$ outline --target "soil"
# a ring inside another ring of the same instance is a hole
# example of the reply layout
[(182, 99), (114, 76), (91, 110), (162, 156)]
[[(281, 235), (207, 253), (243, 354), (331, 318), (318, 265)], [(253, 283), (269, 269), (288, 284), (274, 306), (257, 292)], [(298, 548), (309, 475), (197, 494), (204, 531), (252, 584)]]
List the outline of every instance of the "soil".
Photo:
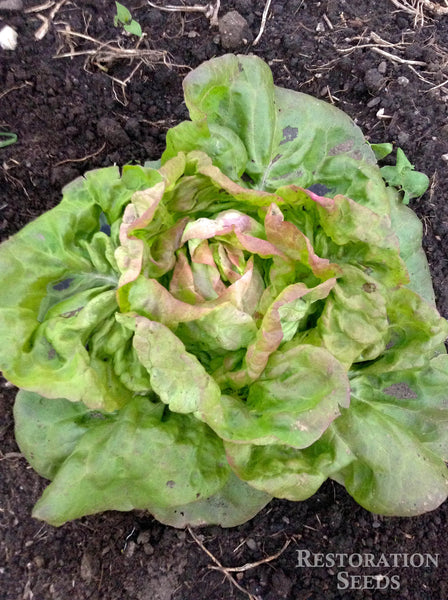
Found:
[[(448, 16), (437, 15), (418, 1), (420, 13), (410, 14), (388, 0), (272, 1), (260, 43), (251, 45), (258, 34), (265, 2), (253, 0), (222, 0), (219, 17), (235, 9), (247, 22), (232, 18), (219, 31), (203, 13), (162, 12), (139, 0), (125, 2), (146, 34), (139, 47), (148, 51), (145, 60), (130, 60), (109, 48), (135, 48), (136, 38), (113, 26), (114, 3), (107, 0), (68, 0), (32, 10), (39, 2), (0, 1), (0, 28), (7, 23), (19, 33), (16, 51), (0, 50), (0, 130), (17, 133), (18, 143), (0, 149), (0, 234), (3, 240), (59, 201), (62, 186), (89, 169), (159, 158), (164, 148), (165, 130), (188, 116), (182, 97), (182, 80), (188, 71), (207, 59), (230, 51), (257, 54), (271, 64), (276, 83), (331, 101), (355, 119), (371, 142), (390, 141), (402, 148), (417, 168), (431, 178), (430, 191), (412, 205), (424, 223), (424, 240), (440, 312), (448, 318), (448, 213), (444, 190), (448, 189)], [(191, 532), (162, 526), (147, 513), (108, 513), (84, 518), (57, 529), (32, 519), (29, 514), (46, 483), (29, 468), (14, 443), (12, 409), (15, 391), (3, 381), (0, 391), (0, 529), (0, 596), (5, 600), (229, 600), (256, 597), (261, 600), (382, 599), (441, 600), (448, 597), (448, 502), (432, 513), (414, 518), (382, 518), (363, 511), (336, 483), (327, 482), (313, 498), (301, 503), (274, 501), (246, 525), (231, 529), (208, 527)], [(383, 553), (390, 563), (392, 553), (406, 554), (411, 564), (365, 566), (332, 564), (314, 553), (374, 554), (377, 562)], [(227, 579), (200, 544), (224, 566), (238, 566), (273, 559), (232, 574), (245, 593)], [(315, 568), (299, 562), (299, 550), (308, 550)]]

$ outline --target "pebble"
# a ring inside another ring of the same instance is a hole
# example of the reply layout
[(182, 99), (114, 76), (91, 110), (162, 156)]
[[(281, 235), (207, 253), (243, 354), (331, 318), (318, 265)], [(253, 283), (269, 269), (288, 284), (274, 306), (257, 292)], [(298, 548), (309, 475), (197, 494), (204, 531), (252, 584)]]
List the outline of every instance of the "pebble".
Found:
[(258, 550), (258, 545), (256, 541), (252, 538), (248, 538), (246, 541), (246, 544), (249, 549), (253, 551), (254, 551)]
[(381, 102), (381, 98), (379, 97), (374, 97), (376, 98), (373, 98), (367, 103), (367, 107), (370, 108), (372, 108), (376, 106)]
[(10, 26), (6, 25), (0, 31), (0, 47), (5, 50), (10, 50), (12, 51), (16, 49), (17, 45), (17, 38), (18, 36), (16, 31)]
[(34, 563), (38, 569), (39, 569), (43, 568), (45, 563), (45, 559), (40, 555), (36, 555), (33, 560)]
[(370, 69), (366, 71), (364, 78), (364, 82), (367, 87), (370, 91), (376, 92), (382, 87), (384, 83), (384, 79), (378, 69)]
[(248, 43), (250, 35), (248, 24), (245, 18), (240, 15), (237, 11), (230, 11), (223, 16), (219, 21), (220, 42), (222, 47), (229, 50), (235, 49)]
[(408, 78), (404, 76), (399, 76), (401, 77), (398, 77), (397, 81), (399, 85), (404, 87), (408, 85), (410, 82)]
[(382, 75), (384, 75), (386, 73), (387, 69), (387, 65), (386, 61), (382, 61), (379, 65), (377, 71)]

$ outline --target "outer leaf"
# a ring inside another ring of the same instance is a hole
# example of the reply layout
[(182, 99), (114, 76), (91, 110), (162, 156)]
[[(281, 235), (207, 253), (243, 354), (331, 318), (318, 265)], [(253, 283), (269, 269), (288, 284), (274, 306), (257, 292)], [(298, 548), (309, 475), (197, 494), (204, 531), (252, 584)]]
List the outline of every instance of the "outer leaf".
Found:
[[(53, 399), (49, 400), (35, 393), (21, 390), (17, 393), (14, 408), (15, 436), (18, 445), (35, 471), (48, 479), (52, 479), (66, 458), (71, 454), (79, 440), (88, 429), (92, 413), (83, 403), (68, 402), (64, 399)], [(97, 412), (93, 418), (107, 418)]]
[(27, 226), (9, 240), (2, 244), (0, 250), (0, 270), (5, 280), (14, 284), (2, 286), (0, 290), (0, 367), (5, 377), (18, 386), (52, 397), (67, 397), (75, 401), (82, 400), (91, 407), (113, 409), (122, 404), (131, 396), (115, 374), (110, 362), (97, 359), (96, 348), (88, 346), (90, 338), (117, 309), (114, 289), (117, 284), (113, 252), (118, 233), (116, 222), (136, 189), (161, 178), (157, 172), (136, 167), (128, 167), (120, 180), (118, 168), (109, 168), (91, 172), (84, 178), (79, 178), (65, 188), (63, 199), (59, 205)]
[(208, 498), (184, 505), (171, 508), (164, 508), (158, 507), (152, 509), (152, 514), (161, 522), (171, 526), (182, 528), (188, 525), (196, 526), (216, 524), (225, 527), (233, 527), (243, 524), (252, 518), (271, 500), (271, 496), (248, 485), (242, 481), (231, 472), (227, 482), (221, 490)]
[[(352, 383), (352, 405), (333, 425), (334, 429), (352, 451), (354, 458), (353, 462), (332, 477), (343, 484), (356, 501), (370, 511), (380, 514), (400, 516), (418, 515), (436, 508), (448, 497), (448, 471), (441, 455), (446, 457), (447, 445), (447, 425), (448, 421), (446, 379), (448, 372), (447, 356), (437, 358), (434, 367), (439, 376), (432, 384), (431, 371), (425, 370), (416, 376), (403, 371), (392, 379), (387, 376), (381, 381), (379, 389), (372, 385), (373, 381), (359, 380)], [(444, 381), (443, 388), (440, 387), (440, 374)], [(437, 402), (432, 397), (432, 391), (436, 391)]]
[(387, 317), (385, 290), (376, 280), (364, 274), (360, 269), (346, 265), (343, 270), (343, 276), (337, 280), (317, 324), (317, 330), (324, 346), (348, 368), (355, 362), (376, 359), (386, 347), (389, 325)]
[(418, 369), (425, 366), (434, 355), (439, 353), (441, 347), (448, 334), (448, 322), (440, 316), (436, 309), (425, 301), (418, 295), (406, 288), (399, 288), (388, 293), (388, 299), (387, 313), (389, 324), (387, 347), (378, 359), (362, 368), (363, 374), (381, 374), (386, 372), (407, 369)]
[(98, 422), (83, 435), (72, 452), (61, 465), (53, 481), (46, 489), (35, 507), (33, 515), (57, 526), (69, 520), (107, 510), (156, 509), (180, 506), (203, 497), (209, 497), (219, 491), (228, 481), (229, 471), (224, 458), (222, 443), (207, 427), (191, 416), (166, 413), (162, 403), (152, 404), (147, 398), (137, 397), (111, 419)]
[(406, 265), (410, 278), (409, 288), (423, 297), (426, 301), (435, 306), (435, 298), (427, 259), (422, 246), (423, 227), (421, 222), (412, 210), (398, 201), (398, 193), (392, 188), (388, 188), (388, 192), (391, 198), (391, 216), (392, 226), (397, 233), (400, 246), (400, 254)]
[[(375, 163), (374, 154), (364, 139), (361, 132), (345, 114), (330, 105), (309, 96), (274, 86), (271, 72), (265, 63), (256, 57), (226, 55), (203, 64), (187, 76), (184, 82), (185, 99), (193, 122), (198, 123), (196, 131), (189, 126), (189, 145), (185, 147), (175, 128), (169, 139), (169, 152), (162, 158), (165, 160), (179, 150), (192, 149), (196, 134), (196, 149), (209, 149), (210, 143), (200, 122), (205, 120), (210, 130), (213, 125), (229, 129), (239, 137), (247, 152), (246, 175), (251, 178), (250, 186), (262, 190), (274, 191), (281, 186), (292, 184), (308, 187), (315, 183), (325, 184), (335, 193), (342, 193), (350, 196), (383, 214), (389, 211), (384, 185)], [(235, 168), (227, 161), (220, 164), (226, 174), (234, 178)]]
[(282, 445), (259, 446), (246, 444), (225, 443), (227, 458), (231, 466), (239, 477), (257, 489), (271, 494), (276, 497), (296, 501), (306, 500), (316, 492), (324, 481), (331, 475), (352, 462), (353, 458), (349, 449), (338, 437), (331, 427), (321, 438), (309, 447), (301, 450)]

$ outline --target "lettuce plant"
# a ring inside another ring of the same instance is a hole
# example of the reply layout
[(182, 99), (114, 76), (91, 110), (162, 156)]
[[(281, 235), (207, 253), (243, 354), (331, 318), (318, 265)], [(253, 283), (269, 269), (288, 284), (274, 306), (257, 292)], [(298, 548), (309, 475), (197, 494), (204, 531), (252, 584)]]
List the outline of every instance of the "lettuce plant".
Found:
[(274, 497), (298, 501), (310, 497), (328, 477), (338, 482), (367, 510), (386, 515), (417, 515), (438, 507), (447, 497), (448, 419), (448, 361), (444, 346), (448, 325), (436, 310), (428, 267), (421, 245), (421, 224), (394, 187), (386, 186), (372, 150), (355, 124), (341, 111), (312, 97), (274, 86), (269, 67), (256, 57), (226, 55), (205, 63), (186, 77), (183, 89), (191, 119), (170, 130), (160, 164), (106, 168), (89, 172), (66, 187), (61, 202), (0, 246), (0, 366), (5, 377), (19, 387), (14, 409), (17, 442), (33, 468), (51, 482), (34, 508), (34, 516), (55, 525), (103, 510), (147, 509), (160, 521), (175, 526), (215, 523), (232, 527), (251, 518)]

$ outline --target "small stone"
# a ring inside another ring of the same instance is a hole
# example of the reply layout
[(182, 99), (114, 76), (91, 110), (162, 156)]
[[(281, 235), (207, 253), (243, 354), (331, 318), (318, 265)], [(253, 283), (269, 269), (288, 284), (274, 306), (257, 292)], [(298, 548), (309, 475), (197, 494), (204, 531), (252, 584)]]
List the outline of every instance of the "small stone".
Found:
[(375, 92), (379, 91), (383, 86), (385, 81), (381, 74), (377, 69), (370, 69), (366, 71), (364, 78), (364, 82), (367, 87), (370, 91)]
[(135, 542), (131, 541), (127, 544), (125, 551), (124, 549), (124, 553), (127, 558), (132, 558), (132, 557), (134, 554), (137, 547), (137, 545)]
[(321, 33), (325, 32), (325, 26), (323, 22), (318, 22), (317, 26), (316, 27), (316, 32)]
[(248, 538), (245, 543), (250, 550), (254, 551), (258, 550), (258, 545), (256, 541), (252, 538)]
[(40, 569), (44, 567), (45, 561), (43, 557), (39, 555), (36, 555), (33, 560), (34, 563), (37, 568)]
[(81, 580), (82, 579), (88, 583), (92, 580), (93, 575), (93, 571), (92, 567), (91, 558), (88, 553), (84, 553), (81, 560), (80, 571)]
[(237, 11), (230, 11), (223, 16), (219, 21), (220, 45), (225, 49), (235, 49), (247, 43), (251, 37), (251, 34), (246, 19), (240, 15)]
[(387, 65), (386, 61), (383, 61), (379, 64), (378, 68), (378, 72), (382, 75), (386, 74), (387, 69)]
[(18, 35), (16, 31), (10, 26), (6, 25), (0, 31), (0, 47), (5, 50), (10, 50), (12, 51), (16, 49), (17, 45), (17, 39)]
[(140, 532), (137, 538), (137, 544), (141, 544), (143, 545), (148, 543), (150, 539), (150, 531), (148, 530)]
[(376, 98), (373, 98), (367, 103), (367, 107), (370, 108), (372, 108), (376, 106), (381, 102), (381, 98), (379, 97), (374, 97)]
[(397, 81), (399, 85), (404, 87), (408, 85), (410, 81), (409, 80), (408, 78), (404, 76), (399, 76), (401, 77), (398, 77)]
[(144, 553), (148, 556), (154, 554), (154, 547), (149, 543), (145, 543), (143, 546)]

